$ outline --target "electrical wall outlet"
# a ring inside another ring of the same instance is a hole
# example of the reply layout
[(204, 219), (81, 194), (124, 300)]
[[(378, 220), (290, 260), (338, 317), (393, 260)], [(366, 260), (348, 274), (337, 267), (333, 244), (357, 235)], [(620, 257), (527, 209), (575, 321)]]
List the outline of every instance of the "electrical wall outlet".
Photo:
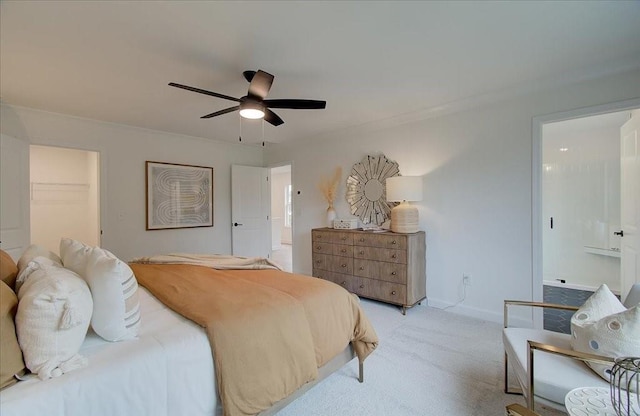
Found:
[(463, 283), (464, 285), (469, 286), (471, 285), (471, 276), (472, 275), (464, 273), (462, 277)]

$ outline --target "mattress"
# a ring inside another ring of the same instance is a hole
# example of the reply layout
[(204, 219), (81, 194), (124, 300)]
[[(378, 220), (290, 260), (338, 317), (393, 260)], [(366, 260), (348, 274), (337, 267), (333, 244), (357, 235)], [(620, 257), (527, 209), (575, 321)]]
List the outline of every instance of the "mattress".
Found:
[(89, 358), (89, 365), (85, 368), (73, 371), (56, 378), (42, 381), (37, 378), (30, 378), (0, 392), (0, 415), (5, 416), (47, 416), (54, 415), (77, 416), (118, 416), (218, 415), (222, 412), (216, 392), (213, 361), (208, 338), (201, 327), (170, 310), (141, 286), (139, 291), (142, 325), (137, 339), (113, 343), (104, 340), (90, 330), (79, 353)]

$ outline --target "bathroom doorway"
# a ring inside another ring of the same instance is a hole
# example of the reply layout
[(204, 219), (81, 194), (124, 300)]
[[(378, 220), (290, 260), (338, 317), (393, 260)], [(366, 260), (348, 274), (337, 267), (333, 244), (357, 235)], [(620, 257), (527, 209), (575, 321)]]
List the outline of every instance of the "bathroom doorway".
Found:
[(271, 168), (271, 196), (272, 252), (272, 260), (281, 266), (285, 271), (293, 272), (293, 260), (292, 255), (293, 249), (292, 240), (293, 218), (292, 181), (291, 174), (291, 164), (286, 164)]
[[(615, 293), (620, 293), (621, 277), (620, 232), (621, 226), (621, 168), (620, 127), (630, 119), (631, 110), (626, 110), (542, 124), (541, 177), (541, 221), (543, 302), (580, 306), (603, 282)], [(544, 328), (566, 333), (570, 331), (571, 312), (545, 309), (543, 323)]]

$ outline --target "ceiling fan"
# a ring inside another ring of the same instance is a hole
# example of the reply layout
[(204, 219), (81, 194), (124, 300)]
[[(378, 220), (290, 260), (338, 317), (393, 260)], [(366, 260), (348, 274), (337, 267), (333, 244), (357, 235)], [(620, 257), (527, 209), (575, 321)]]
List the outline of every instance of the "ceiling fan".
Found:
[(273, 82), (274, 76), (262, 70), (255, 71), (249, 70), (243, 72), (244, 78), (250, 83), (247, 95), (240, 98), (234, 97), (176, 83), (171, 82), (167, 85), (179, 88), (232, 101), (238, 102), (240, 104), (202, 116), (201, 118), (210, 118), (229, 113), (238, 110), (243, 118), (255, 119), (264, 118), (264, 120), (277, 127), (285, 122), (269, 108), (284, 109), (324, 109), (326, 106), (326, 101), (302, 99), (265, 99)]

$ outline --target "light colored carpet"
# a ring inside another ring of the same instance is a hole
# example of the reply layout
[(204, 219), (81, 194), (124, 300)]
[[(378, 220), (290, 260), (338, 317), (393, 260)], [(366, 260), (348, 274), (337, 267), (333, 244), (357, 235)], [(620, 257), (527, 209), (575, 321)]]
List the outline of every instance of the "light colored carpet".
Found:
[[(525, 404), (521, 396), (504, 394), (502, 390), (503, 368), (503, 351), (501, 339), (501, 325), (458, 315), (450, 312), (424, 306), (416, 306), (403, 316), (397, 307), (363, 299), (363, 307), (379, 335), (380, 345), (365, 362), (364, 384), (357, 382), (357, 359), (353, 361), (281, 411), (277, 416), (329, 416), (337, 415), (354, 416), (399, 415), (403, 416), (436, 415), (484, 416), (505, 414), (505, 405), (513, 403)], [(557, 416), (564, 414), (549, 409), (536, 408), (544, 416)]]

